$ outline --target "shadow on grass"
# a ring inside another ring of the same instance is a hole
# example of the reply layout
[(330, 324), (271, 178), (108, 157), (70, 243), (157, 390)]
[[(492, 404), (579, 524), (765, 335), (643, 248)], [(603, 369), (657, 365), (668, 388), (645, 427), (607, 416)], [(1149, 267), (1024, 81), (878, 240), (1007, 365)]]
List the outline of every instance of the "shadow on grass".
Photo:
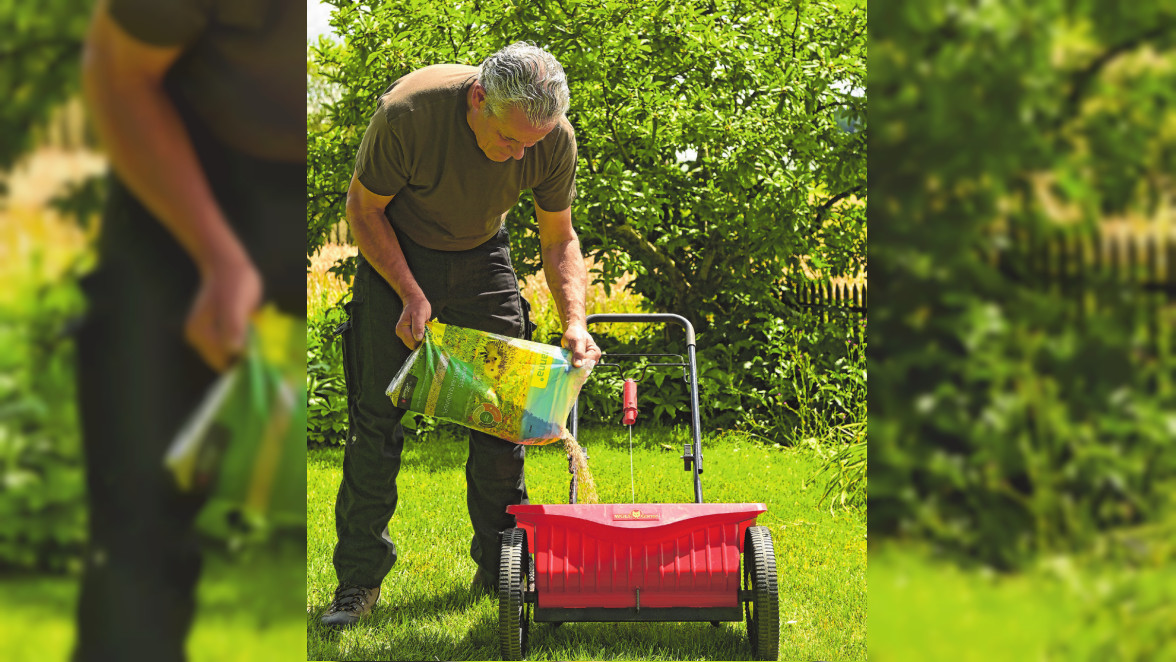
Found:
[[(396, 626), (401, 623), (416, 620), (426, 620), (449, 613), (470, 609), (476, 602), (478, 598), (471, 594), (470, 588), (454, 586), (442, 593), (414, 593), (406, 600), (390, 598), (383, 593), (370, 615), (355, 626), (355, 628), (376, 630), (389, 625)], [(329, 603), (311, 605), (308, 610), (311, 631), (328, 640), (335, 638), (345, 630), (326, 627), (321, 625), (319, 619), (327, 610)]]
[[(713, 659), (734, 660), (751, 659), (751, 650), (741, 625), (715, 628), (708, 623), (604, 623), (582, 622), (562, 624), (558, 627), (550, 623), (537, 623), (532, 621), (529, 626), (527, 659), (675, 659), (690, 660)], [(398, 659), (395, 654), (410, 651), (418, 657), (431, 655), (437, 659), (466, 660), (496, 659), (499, 655), (498, 620), (494, 613), (483, 613), (468, 629), (459, 642), (440, 650), (435, 635), (411, 628), (399, 628), (390, 642), (391, 659)]]
[[(715, 659), (729, 660), (750, 659), (751, 651), (742, 623), (723, 624), (719, 627), (699, 622), (658, 622), (642, 623), (576, 622), (559, 625), (532, 622), (530, 626), (529, 657), (540, 659), (568, 659), (569, 654), (580, 653), (587, 655), (589, 660), (598, 656), (610, 657), (610, 651), (628, 657), (639, 656), (649, 659), (673, 659), (692, 660)], [(491, 624), (491, 635), (495, 640), (497, 635), (497, 621)], [(491, 643), (497, 650), (497, 642), (492, 639)]]
[[(351, 629), (337, 630), (322, 627), (317, 621), (327, 605), (313, 605), (309, 620), (310, 651), (327, 659), (433, 659), (466, 660), (497, 659), (499, 653), (497, 603), (496, 598), (476, 596), (466, 587), (454, 586), (439, 594), (415, 593), (407, 597), (381, 601), (366, 620)], [(705, 623), (567, 623), (559, 626), (531, 621), (529, 628), (528, 657), (534, 659), (635, 659), (722, 659), (729, 660), (750, 659), (751, 652), (742, 623), (729, 623), (717, 628)], [(457, 640), (440, 641), (436, 629), (428, 625), (443, 621), (447, 616), (459, 612), (472, 612)]]

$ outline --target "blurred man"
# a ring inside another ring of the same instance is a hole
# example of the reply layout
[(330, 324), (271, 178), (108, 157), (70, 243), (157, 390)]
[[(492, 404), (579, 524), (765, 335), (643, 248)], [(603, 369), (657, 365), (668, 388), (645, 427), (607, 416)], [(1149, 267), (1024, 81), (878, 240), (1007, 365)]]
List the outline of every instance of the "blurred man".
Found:
[[(571, 217), (577, 151), (573, 129), (564, 116), (570, 99), (564, 72), (554, 57), (536, 47), (519, 42), (488, 57), (480, 66), (434, 65), (401, 77), (384, 92), (360, 147), (348, 195), (347, 215), (361, 253), (353, 287), (349, 328), (343, 333), (350, 427), (336, 509), (337, 544), (333, 558), (339, 586), (322, 622), (330, 626), (349, 626), (367, 614), (378, 598), (381, 582), (396, 561), (396, 548), (386, 530), (398, 502), (396, 481), (403, 447), (402, 411), (385, 396), (386, 387), (422, 336), (429, 319), (513, 337), (525, 337), (525, 310), (511, 262), (505, 216), (524, 189), (533, 191), (545, 272), (564, 327), (563, 341), (577, 366), (600, 359), (600, 352), (587, 331), (585, 316), (586, 271)], [(528, 502), (523, 469), (525, 448), (472, 430), (466, 467), (468, 507), (474, 530), (470, 553), (477, 567), (474, 590), (497, 587), (500, 532), (515, 525), (505, 506)]]
[(199, 0), (101, 0), (86, 39), (83, 64), (83, 89), (112, 168), (99, 245), (99, 267), (83, 283), (90, 310), (78, 338), (79, 394), (90, 505), (90, 538), (78, 611), (77, 660), (180, 660), (191, 622), (201, 558), (191, 524), (201, 504), (173, 493), (161, 460), (177, 429), (215, 378), (243, 351), (249, 318), (267, 297), (291, 314), (305, 317), (304, 270), (305, 80), (302, 6), (293, 0), (241, 0), (214, 4)]

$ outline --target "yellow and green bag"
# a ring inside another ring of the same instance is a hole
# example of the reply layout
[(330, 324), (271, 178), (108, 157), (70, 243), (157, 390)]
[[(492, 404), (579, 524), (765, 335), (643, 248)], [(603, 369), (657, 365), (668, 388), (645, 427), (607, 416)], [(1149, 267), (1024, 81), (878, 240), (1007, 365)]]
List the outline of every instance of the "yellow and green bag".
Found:
[(179, 492), (208, 496), (196, 523), (197, 528), (207, 534), (222, 538), (280, 527), (305, 526), (306, 475), (306, 399), (298, 395), (277, 366), (264, 358), (255, 333), (242, 360), (219, 377), (176, 437), (164, 460)]
[(423, 341), (411, 354), (386, 391), (397, 407), (463, 425), (518, 444), (541, 445), (562, 439), (567, 433), (565, 423), (581, 388), (589, 376), (590, 368), (573, 368), (569, 351), (558, 347), (431, 321), (427, 324)]

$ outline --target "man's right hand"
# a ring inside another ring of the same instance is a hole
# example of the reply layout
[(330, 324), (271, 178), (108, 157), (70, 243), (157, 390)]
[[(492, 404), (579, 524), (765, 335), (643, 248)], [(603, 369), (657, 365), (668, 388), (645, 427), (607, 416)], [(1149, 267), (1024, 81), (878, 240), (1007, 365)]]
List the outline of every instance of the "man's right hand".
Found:
[(424, 337), (425, 325), (432, 316), (431, 305), (416, 281), (406, 261), (397, 237), (385, 215), (385, 210), (395, 196), (381, 196), (367, 189), (359, 179), (358, 174), (354, 174), (347, 193), (347, 217), (360, 251), (367, 261), (393, 289), (401, 299), (404, 307), (395, 329), (395, 333), (409, 350), (415, 349)]
[(244, 352), (250, 318), (262, 303), (263, 283), (259, 270), (247, 257), (212, 266), (203, 274), (198, 292), (189, 312), (185, 326), (185, 339), (211, 368), (219, 373), (225, 370)]
[(397, 323), (396, 334), (410, 350), (415, 349), (424, 337), (425, 325), (432, 316), (431, 306), (426, 297), (422, 294), (409, 299), (404, 302), (404, 309)]

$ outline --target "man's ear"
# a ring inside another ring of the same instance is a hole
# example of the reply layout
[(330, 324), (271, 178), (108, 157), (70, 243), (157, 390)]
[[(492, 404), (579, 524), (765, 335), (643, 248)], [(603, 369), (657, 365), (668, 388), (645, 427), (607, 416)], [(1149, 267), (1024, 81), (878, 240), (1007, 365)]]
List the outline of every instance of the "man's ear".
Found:
[(475, 81), (472, 87), (472, 97), (473, 105), (480, 110), (485, 99), (486, 95), (485, 89), (479, 82)]

